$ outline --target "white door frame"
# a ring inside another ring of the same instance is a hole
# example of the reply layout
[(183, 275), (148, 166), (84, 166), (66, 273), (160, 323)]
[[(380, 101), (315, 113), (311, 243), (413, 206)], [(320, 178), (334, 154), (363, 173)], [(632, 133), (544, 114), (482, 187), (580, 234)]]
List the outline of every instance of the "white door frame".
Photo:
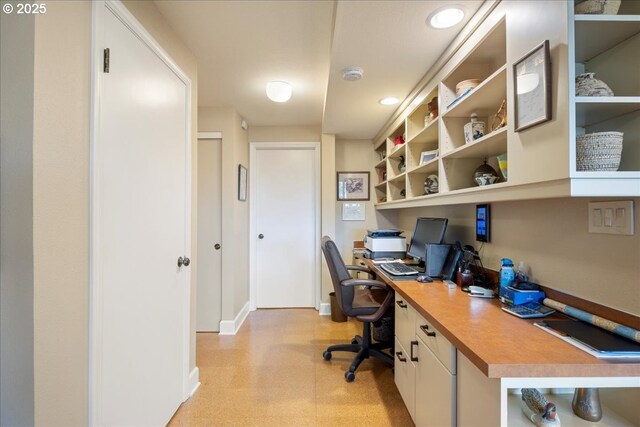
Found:
[[(89, 425), (100, 425), (103, 416), (97, 410), (101, 399), (98, 382), (102, 361), (102, 350), (101, 346), (103, 314), (101, 308), (102, 289), (101, 274), (102, 269), (99, 236), (101, 217), (96, 207), (100, 198), (98, 177), (100, 165), (99, 160), (101, 143), (98, 132), (100, 128), (100, 111), (103, 59), (105, 16), (107, 8), (119, 19), (153, 52), (162, 60), (185, 85), (186, 91), (185, 119), (186, 125), (185, 189), (187, 195), (191, 195), (191, 114), (191, 80), (151, 35), (119, 0), (94, 0), (92, 14), (91, 114), (90, 135), (90, 207), (89, 306)], [(191, 274), (190, 269), (184, 269), (187, 276), (187, 285), (184, 289), (182, 299), (184, 317), (182, 321), (182, 370), (183, 384), (182, 396), (185, 401), (199, 384), (197, 377), (197, 366), (192, 375), (189, 371), (190, 350)], [(189, 199), (185, 204), (185, 245), (187, 251), (191, 252), (191, 204)]]
[[(315, 309), (319, 311), (321, 298), (321, 253), (320, 249), (321, 237), (321, 181), (320, 142), (314, 142), (287, 143), (277, 142), (272, 142), (260, 143), (250, 142), (249, 177), (255, 177), (255, 161), (258, 150), (267, 150), (297, 148), (297, 149), (304, 148), (314, 150), (314, 166), (315, 170), (314, 183), (314, 203), (315, 207), (314, 212), (314, 246), (315, 250), (314, 259), (315, 262), (313, 279)], [(256, 217), (255, 206), (252, 202), (255, 198), (249, 197), (250, 207), (249, 247), (250, 253), (250, 308), (253, 312), (257, 307), (257, 271), (257, 247), (255, 239), (256, 233)], [(249, 179), (249, 194), (255, 194), (256, 188), (255, 179)]]

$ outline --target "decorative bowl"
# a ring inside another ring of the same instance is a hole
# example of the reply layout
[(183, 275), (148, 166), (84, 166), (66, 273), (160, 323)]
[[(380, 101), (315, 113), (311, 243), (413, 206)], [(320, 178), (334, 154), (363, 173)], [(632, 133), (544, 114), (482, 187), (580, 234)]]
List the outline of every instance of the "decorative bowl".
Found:
[(475, 178), (477, 185), (481, 186), (490, 185), (498, 181), (499, 177), (491, 174), (485, 174), (483, 175)]
[(470, 79), (459, 82), (456, 86), (456, 96), (459, 96), (469, 89), (477, 87), (482, 81), (481, 79)]

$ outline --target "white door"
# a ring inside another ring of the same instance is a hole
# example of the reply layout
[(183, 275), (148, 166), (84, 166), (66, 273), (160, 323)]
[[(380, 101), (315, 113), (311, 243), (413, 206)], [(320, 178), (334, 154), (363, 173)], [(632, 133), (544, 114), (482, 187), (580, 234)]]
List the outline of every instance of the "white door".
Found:
[(221, 177), (221, 139), (198, 139), (198, 262), (196, 267), (197, 281), (197, 298), (196, 329), (200, 332), (219, 331), (221, 316)]
[(110, 426), (157, 426), (166, 424), (182, 401), (186, 353), (185, 323), (188, 318), (189, 267), (178, 267), (177, 258), (188, 256), (190, 189), (190, 158), (188, 130), (188, 86), (127, 26), (106, 7), (103, 14), (104, 46), (110, 49), (110, 70), (98, 78), (98, 116), (94, 149), (93, 248), (94, 288), (92, 379), (92, 424)]
[(252, 205), (254, 222), (255, 262), (256, 304), (257, 308), (286, 307), (315, 307), (315, 286), (317, 278), (317, 266), (319, 249), (317, 225), (318, 213), (317, 181), (318, 177), (317, 147), (302, 147), (300, 148), (256, 149), (254, 161)]

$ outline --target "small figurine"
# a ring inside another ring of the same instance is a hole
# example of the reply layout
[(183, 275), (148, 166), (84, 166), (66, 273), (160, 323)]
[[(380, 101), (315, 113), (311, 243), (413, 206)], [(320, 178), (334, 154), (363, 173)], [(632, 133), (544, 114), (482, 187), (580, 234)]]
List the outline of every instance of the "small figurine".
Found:
[(522, 396), (522, 411), (532, 423), (539, 427), (560, 427), (560, 420), (556, 410), (556, 405), (550, 402), (535, 388), (521, 388)]

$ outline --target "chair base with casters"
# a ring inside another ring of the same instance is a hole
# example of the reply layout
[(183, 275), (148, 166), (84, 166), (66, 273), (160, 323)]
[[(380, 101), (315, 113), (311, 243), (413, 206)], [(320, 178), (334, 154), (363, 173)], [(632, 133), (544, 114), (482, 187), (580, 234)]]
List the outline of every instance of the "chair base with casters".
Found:
[(329, 346), (323, 353), (324, 360), (329, 361), (332, 357), (332, 352), (337, 351), (345, 351), (357, 353), (350, 366), (344, 375), (346, 381), (351, 382), (355, 380), (355, 371), (363, 360), (374, 357), (386, 363), (392, 367), (394, 363), (394, 358), (388, 353), (383, 350), (392, 349), (392, 342), (386, 343), (372, 343), (371, 334), (371, 323), (365, 321), (363, 329), (363, 336), (356, 335), (350, 344), (341, 344)]
[[(323, 353), (323, 358), (328, 361), (332, 358), (332, 351), (347, 351), (357, 353), (345, 375), (346, 381), (350, 382), (355, 379), (355, 372), (363, 360), (373, 357), (393, 366), (394, 360), (392, 353), (384, 351), (393, 347), (393, 341), (373, 343), (371, 324), (379, 321), (393, 309), (394, 292), (383, 282), (371, 279), (375, 276), (372, 271), (364, 267), (345, 265), (335, 244), (328, 236), (322, 238), (322, 249), (331, 277), (338, 304), (346, 316), (355, 317), (363, 323), (363, 335), (355, 337), (350, 344), (342, 344), (329, 346)], [(355, 279), (351, 277), (349, 270), (366, 272), (370, 275), (369, 279)]]

